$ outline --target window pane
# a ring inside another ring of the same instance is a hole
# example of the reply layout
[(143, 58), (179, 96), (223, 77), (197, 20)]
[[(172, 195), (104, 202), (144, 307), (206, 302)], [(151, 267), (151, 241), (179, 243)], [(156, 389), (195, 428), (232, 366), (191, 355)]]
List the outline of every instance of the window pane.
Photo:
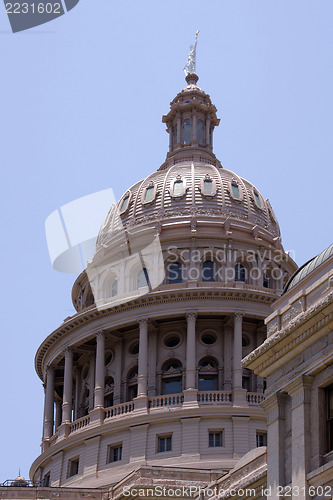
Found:
[(241, 264), (236, 264), (235, 269), (235, 281), (240, 281), (245, 282), (245, 269), (243, 265)]
[(204, 126), (202, 121), (200, 119), (197, 123), (197, 136), (199, 145), (204, 145)]
[(154, 186), (150, 186), (146, 188), (145, 196), (144, 201), (146, 202), (150, 202), (153, 198), (154, 190)]
[(165, 438), (159, 438), (159, 450), (160, 452), (164, 452), (165, 450)]
[(137, 288), (142, 288), (140, 287), (148, 286), (148, 273), (146, 269), (147, 268), (145, 268), (140, 271), (139, 272), (137, 278)]
[(240, 196), (240, 193), (238, 185), (234, 183), (232, 183), (232, 191), (234, 198), (238, 198), (239, 200)]
[(215, 445), (216, 447), (220, 447), (221, 445), (221, 437), (220, 433), (216, 433), (215, 436)]
[(122, 212), (126, 210), (128, 205), (129, 199), (129, 195), (126, 195), (123, 200), (121, 205), (120, 212)]
[(212, 376), (200, 376), (199, 379), (199, 391), (215, 391), (217, 386), (217, 382), (216, 377)]
[(168, 269), (169, 273), (168, 274), (168, 282), (169, 284), (182, 283), (182, 265), (180, 262), (177, 262), (169, 264)]
[(182, 392), (181, 383), (181, 378), (176, 378), (174, 379), (166, 379), (164, 382), (164, 391), (163, 391), (165, 395), (174, 394), (178, 394)]
[(187, 120), (185, 121), (184, 122), (184, 144), (189, 144), (190, 142), (190, 122), (191, 121)]
[(213, 194), (213, 181), (209, 179), (205, 179), (204, 182), (204, 194), (209, 195)]
[(117, 280), (115, 280), (112, 282), (111, 289), (111, 296), (113, 297), (117, 295), (118, 293), (118, 284)]
[(254, 196), (256, 204), (260, 209), (261, 207), (261, 201), (259, 196), (257, 192), (255, 190), (254, 192)]
[(215, 281), (214, 272), (214, 262), (210, 261), (206, 261), (203, 263), (202, 274), (202, 281), (207, 282), (211, 281)]
[(178, 180), (174, 182), (174, 186), (173, 193), (174, 196), (182, 196), (183, 194), (183, 182), (182, 180)]
[(171, 451), (171, 437), (167, 437), (166, 440), (166, 451)]

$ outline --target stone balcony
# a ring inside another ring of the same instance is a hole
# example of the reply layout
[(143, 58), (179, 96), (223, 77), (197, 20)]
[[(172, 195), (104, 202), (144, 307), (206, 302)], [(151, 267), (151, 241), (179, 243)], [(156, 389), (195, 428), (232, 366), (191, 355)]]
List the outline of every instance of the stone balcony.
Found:
[(42, 450), (45, 451), (51, 446), (63, 439), (73, 435), (100, 425), (106, 425), (114, 421), (118, 421), (128, 417), (133, 417), (144, 414), (149, 415), (157, 414), (188, 409), (199, 409), (203, 407), (219, 408), (228, 407), (231, 409), (234, 405), (244, 407), (258, 407), (264, 399), (264, 394), (241, 391), (241, 397), (233, 391), (206, 391), (188, 390), (183, 393), (150, 397), (139, 397), (131, 401), (109, 407), (92, 410), (89, 414), (78, 419), (69, 424), (62, 425), (52, 437), (42, 443)]

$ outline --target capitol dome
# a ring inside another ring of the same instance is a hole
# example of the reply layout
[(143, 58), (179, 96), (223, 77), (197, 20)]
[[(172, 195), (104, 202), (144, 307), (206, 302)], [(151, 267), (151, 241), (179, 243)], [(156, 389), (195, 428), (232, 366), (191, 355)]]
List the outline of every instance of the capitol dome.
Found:
[(281, 294), (284, 286), (297, 267), (282, 247), (279, 225), (268, 200), (249, 182), (223, 167), (213, 152), (214, 129), (220, 122), (209, 96), (198, 87), (196, 74), (186, 76), (186, 86), (171, 103), (169, 114), (162, 116), (169, 135), (169, 149), (165, 161), (158, 170), (128, 189), (108, 213), (98, 236), (95, 256), (73, 285), (72, 296), (76, 312), (47, 337), (37, 351), (35, 362), (37, 372), (45, 386), (45, 401), (42, 452), (31, 466), (31, 480), (54, 486), (108, 487), (141, 467), (175, 467), (193, 471), (193, 481), (199, 471), (229, 471), (243, 455), (266, 441), (266, 416), (260, 405), (264, 397), (265, 380), (246, 369), (242, 369), (241, 359), (263, 343), (267, 334), (264, 320), (272, 311), (271, 305)]

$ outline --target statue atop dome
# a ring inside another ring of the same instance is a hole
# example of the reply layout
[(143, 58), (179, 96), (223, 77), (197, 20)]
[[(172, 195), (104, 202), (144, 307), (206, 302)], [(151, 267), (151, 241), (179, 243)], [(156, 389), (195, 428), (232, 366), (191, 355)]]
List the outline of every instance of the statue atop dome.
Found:
[(190, 44), (190, 50), (186, 64), (184, 68), (185, 76), (189, 74), (195, 74), (196, 72), (196, 54), (197, 40), (199, 32), (199, 30), (197, 30), (195, 37), (195, 43), (194, 45)]

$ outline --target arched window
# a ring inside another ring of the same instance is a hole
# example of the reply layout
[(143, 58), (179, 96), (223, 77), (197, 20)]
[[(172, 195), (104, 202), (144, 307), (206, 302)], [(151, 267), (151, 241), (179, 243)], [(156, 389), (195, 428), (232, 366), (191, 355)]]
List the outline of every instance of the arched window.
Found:
[(203, 263), (202, 268), (202, 281), (207, 282), (215, 281), (215, 265), (213, 261), (207, 260)]
[(244, 266), (242, 264), (238, 263), (237, 263), (235, 267), (235, 281), (245, 282), (246, 280), (246, 270)]
[(167, 395), (174, 394), (178, 394), (182, 392), (182, 372), (181, 374), (182, 363), (178, 360), (175, 359), (167, 361), (163, 366), (162, 369), (162, 394)]
[(142, 268), (144, 269), (140, 270), (137, 276), (137, 289), (148, 286), (149, 279), (148, 274), (148, 272), (146, 268)]
[(204, 179), (203, 183), (204, 189), (204, 194), (207, 195), (212, 195), (213, 193), (213, 180), (209, 179)]
[(127, 379), (128, 387), (128, 401), (130, 401), (137, 397), (137, 385), (138, 371), (138, 367), (136, 366), (129, 371)]
[(240, 192), (238, 184), (234, 181), (233, 181), (231, 185), (232, 189), (232, 193), (234, 198), (239, 199), (240, 199)]
[(118, 295), (118, 282), (117, 280), (113, 280), (111, 284), (110, 290), (111, 294), (111, 297), (114, 297)]
[(183, 194), (184, 189), (183, 186), (183, 181), (181, 180), (176, 180), (174, 183), (173, 190), (173, 194), (175, 197), (184, 195)]
[(184, 140), (184, 144), (188, 144), (191, 142), (190, 131), (190, 120), (185, 120), (183, 126)]
[(152, 185), (153, 186), (148, 186), (145, 191), (144, 202), (147, 203), (148, 203), (153, 200), (154, 192), (154, 186)]
[(262, 208), (262, 204), (261, 199), (258, 192), (254, 189), (253, 188), (253, 193), (255, 202), (258, 208)]
[(214, 391), (218, 389), (218, 363), (216, 359), (211, 357), (206, 357), (201, 359), (199, 363), (198, 389), (200, 391)]
[(113, 406), (114, 383), (114, 378), (110, 376), (106, 376), (108, 377), (105, 377), (105, 388), (104, 407), (107, 408)]
[(171, 284), (182, 283), (182, 266), (181, 262), (173, 262), (168, 265), (168, 284)]
[(121, 203), (119, 213), (121, 214), (127, 210), (130, 198), (130, 193), (126, 193), (126, 194), (123, 199)]
[(198, 120), (197, 125), (197, 137), (198, 143), (200, 146), (204, 146), (204, 124), (202, 120)]
[(268, 274), (266, 273), (268, 272), (264, 272), (263, 275), (263, 287), (266, 288), (270, 288), (270, 279)]

